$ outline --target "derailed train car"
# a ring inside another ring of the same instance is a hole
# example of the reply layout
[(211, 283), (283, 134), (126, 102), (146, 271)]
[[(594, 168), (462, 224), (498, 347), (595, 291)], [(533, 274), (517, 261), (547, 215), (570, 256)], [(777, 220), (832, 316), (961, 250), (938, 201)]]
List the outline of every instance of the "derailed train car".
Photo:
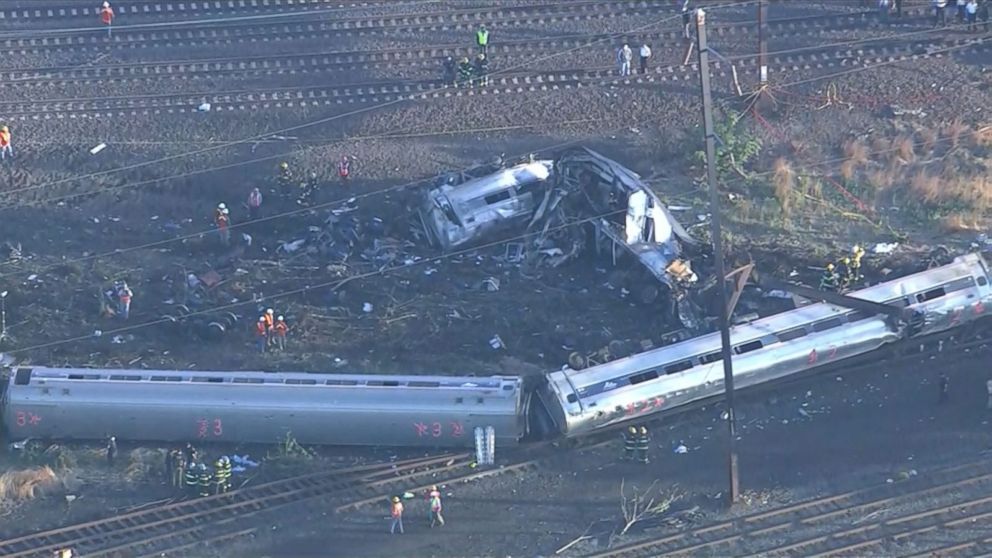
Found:
[(252, 443), (274, 443), (290, 432), (297, 441), (308, 444), (455, 447), (473, 447), (475, 427), (493, 426), (498, 445), (514, 444), (527, 433), (528, 400), (517, 377), (384, 376), (293, 373), (154, 371), (22, 367), (12, 370), (3, 395), (3, 421), (12, 439), (98, 440), (114, 434), (119, 440), (182, 442), (193, 441)]
[[(956, 258), (953, 263), (856, 291), (849, 296), (915, 311), (924, 319), (910, 331), (884, 317), (820, 302), (731, 328), (735, 386), (746, 388), (835, 363), (854, 356), (864, 354), (901, 339), (937, 333), (985, 318), (992, 299), (988, 266), (980, 255), (970, 254)], [(550, 373), (540, 395), (557, 427), (565, 436), (575, 436), (620, 423), (669, 410), (724, 393), (720, 334), (716, 332), (582, 370), (566, 368)]]

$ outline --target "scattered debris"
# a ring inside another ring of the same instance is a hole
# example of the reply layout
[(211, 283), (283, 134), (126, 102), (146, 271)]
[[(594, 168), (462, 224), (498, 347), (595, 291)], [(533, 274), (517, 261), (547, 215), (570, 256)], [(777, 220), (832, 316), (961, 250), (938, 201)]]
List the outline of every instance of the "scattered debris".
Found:
[(203, 103), (197, 107), (197, 111), (200, 112), (209, 112), (212, 106), (209, 102), (205, 102)]
[(505, 349), (506, 347), (503, 341), (499, 335), (495, 335), (489, 340), (489, 344), (494, 350)]
[(887, 254), (891, 253), (898, 247), (899, 243), (877, 243), (873, 248), (873, 253), (880, 254)]
[(105, 143), (100, 143), (94, 147), (89, 150), (89, 151), (91, 155), (95, 155), (99, 153), (104, 150), (107, 146), (107, 144)]

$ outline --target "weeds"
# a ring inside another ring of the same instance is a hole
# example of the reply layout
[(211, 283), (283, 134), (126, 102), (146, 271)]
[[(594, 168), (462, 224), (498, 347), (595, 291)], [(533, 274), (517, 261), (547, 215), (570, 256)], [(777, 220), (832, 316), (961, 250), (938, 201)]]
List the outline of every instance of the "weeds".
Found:
[(796, 174), (792, 167), (784, 157), (781, 157), (775, 161), (773, 168), (773, 175), (772, 179), (774, 190), (774, 194), (780, 205), (782, 212), (785, 217), (789, 216), (793, 207), (796, 194)]
[[(716, 135), (721, 139), (716, 148), (717, 170), (718, 177), (723, 178), (735, 174), (745, 178), (749, 176), (744, 167), (760, 153), (762, 143), (760, 139), (739, 126), (741, 118), (736, 116), (729, 116), (723, 121), (716, 124)], [(697, 151), (696, 158), (704, 164), (706, 163), (706, 151)]]

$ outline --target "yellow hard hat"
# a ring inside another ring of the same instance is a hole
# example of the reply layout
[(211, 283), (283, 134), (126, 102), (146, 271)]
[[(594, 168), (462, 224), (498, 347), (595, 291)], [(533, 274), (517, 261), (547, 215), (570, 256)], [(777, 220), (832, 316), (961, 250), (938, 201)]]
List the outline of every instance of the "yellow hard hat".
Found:
[(463, 57), (461, 60), (462, 63), (467, 63), (469, 61), (467, 57)]
[(835, 269), (835, 265), (832, 263), (828, 263), (826, 267), (826, 269), (831, 271)]
[(846, 257), (842, 259), (842, 263), (847, 264), (851, 261), (850, 260), (848, 257)]
[(436, 485), (432, 485), (430, 488), (431, 491), (437, 491), (438, 489)]
[(6, 132), (10, 130), (9, 129), (8, 126), (5, 125), (0, 128), (0, 131)]
[(392, 502), (397, 503), (400, 501), (400, 498), (396, 496), (395, 495), (392, 499)]
[(637, 431), (635, 426), (630, 426), (628, 430), (631, 434), (633, 434)]
[(642, 434), (646, 434), (647, 432), (647, 428), (644, 426), (641, 427), (641, 432)]
[(289, 166), (287, 162), (284, 162), (280, 163), (280, 168), (285, 170)]

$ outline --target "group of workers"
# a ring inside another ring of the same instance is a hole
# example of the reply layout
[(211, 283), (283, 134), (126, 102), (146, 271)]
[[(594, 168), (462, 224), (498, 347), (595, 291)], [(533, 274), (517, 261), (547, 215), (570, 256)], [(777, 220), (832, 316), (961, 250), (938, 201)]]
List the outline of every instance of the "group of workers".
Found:
[(256, 342), (260, 352), (264, 353), (274, 347), (281, 351), (285, 350), (288, 331), (288, 325), (282, 315), (276, 316), (273, 309), (269, 307), (258, 319), (256, 326)]
[[(978, 22), (981, 21), (985, 30), (989, 31), (990, 6), (991, 0), (930, 0), (933, 26), (946, 25), (946, 10), (952, 3), (956, 8), (956, 18), (959, 24), (967, 23), (970, 31), (978, 31)], [(894, 10), (900, 15), (902, 0), (878, 0), (878, 7), (880, 19), (885, 20), (890, 12)]]
[(165, 469), (167, 480), (172, 486), (185, 492), (192, 497), (198, 496), (203, 497), (228, 492), (231, 488), (233, 469), (230, 459), (226, 456), (219, 457), (214, 463), (212, 468), (202, 461), (196, 450), (191, 444), (187, 444), (185, 448), (181, 450), (176, 449), (167, 452)]
[[(430, 519), (429, 524), (430, 528), (437, 526), (443, 526), (445, 521), (442, 515), (442, 506), (441, 495), (438, 486), (434, 485), (426, 492), (425, 496), (428, 502), (429, 515)], [(390, 533), (395, 534), (398, 527), (400, 534), (404, 534), (403, 520), (404, 506), (399, 496), (393, 496), (391, 499), (390, 514), (391, 522)]]
[(463, 86), (474, 87), (475, 85), (484, 86), (489, 86), (489, 59), (488, 54), (489, 32), (484, 24), (479, 26), (475, 36), (475, 42), (478, 52), (471, 59), (467, 56), (463, 56), (457, 61), (451, 56), (447, 56), (443, 63), (444, 74), (443, 78), (444, 84), (456, 87)]
[(129, 317), (131, 303), (133, 296), (133, 291), (125, 280), (116, 280), (111, 287), (103, 292), (104, 299), (101, 305), (101, 314), (106, 318), (116, 317), (126, 321)]
[(622, 460), (626, 461), (635, 460), (641, 463), (645, 464), (649, 463), (650, 436), (647, 427), (644, 425), (639, 426), (633, 425), (627, 428), (623, 434), (623, 442), (624, 452), (622, 456)]
[(828, 263), (824, 270), (819, 286), (820, 290), (839, 292), (843, 292), (859, 284), (864, 278), (861, 273), (862, 261), (865, 251), (861, 246), (855, 245), (852, 249), (850, 255), (842, 258), (836, 263)]

